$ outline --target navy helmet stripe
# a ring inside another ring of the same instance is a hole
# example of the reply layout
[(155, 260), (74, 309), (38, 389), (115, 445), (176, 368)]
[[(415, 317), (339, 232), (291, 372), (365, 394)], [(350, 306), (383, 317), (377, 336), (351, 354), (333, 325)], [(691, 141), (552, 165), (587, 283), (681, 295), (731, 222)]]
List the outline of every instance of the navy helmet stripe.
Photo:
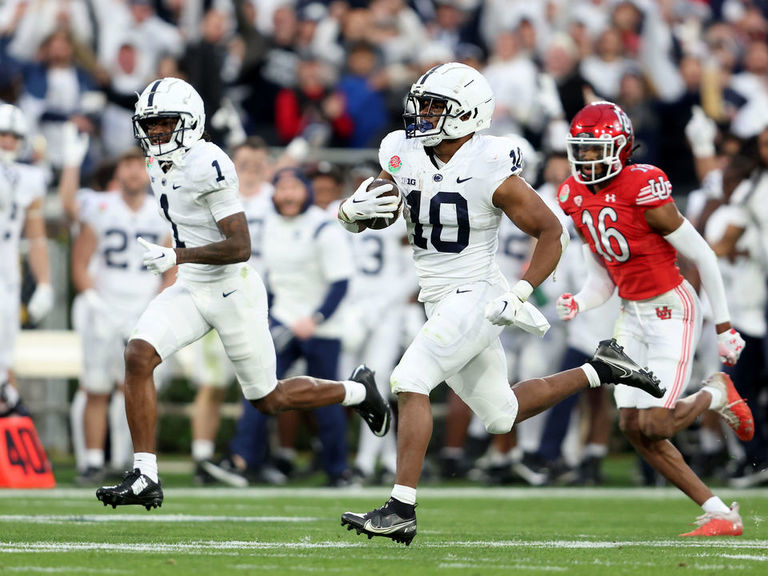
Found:
[(163, 80), (157, 80), (152, 87), (149, 96), (148, 94), (148, 99), (147, 103), (148, 107), (152, 107), (156, 91), (162, 81)]
[(436, 66), (435, 66), (425, 73), (420, 79), (418, 83), (423, 84), (429, 76), (433, 73), (439, 68), (445, 65), (445, 63), (444, 63)]

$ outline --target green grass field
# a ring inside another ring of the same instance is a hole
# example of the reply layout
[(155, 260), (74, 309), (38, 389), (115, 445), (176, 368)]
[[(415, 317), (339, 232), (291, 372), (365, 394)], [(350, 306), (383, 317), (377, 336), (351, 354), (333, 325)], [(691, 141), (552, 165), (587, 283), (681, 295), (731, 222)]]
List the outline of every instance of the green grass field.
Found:
[(96, 500), (93, 489), (58, 488), (51, 491), (0, 491), (0, 574), (131, 574), (172, 575), (321, 574), (411, 575), (448, 574), (464, 575), (555, 574), (583, 575), (768, 574), (768, 489), (737, 492), (717, 489), (726, 501), (739, 500), (746, 533), (740, 538), (694, 539), (677, 537), (698, 514), (698, 508), (673, 489), (609, 488), (594, 489), (530, 488), (428, 487), (419, 491), (419, 534), (409, 548), (382, 538), (368, 539), (340, 527), (339, 516), (345, 510), (365, 511), (384, 502), (388, 488), (323, 489), (317, 488), (188, 488), (168, 487), (163, 507), (149, 512), (139, 507), (105, 508)]

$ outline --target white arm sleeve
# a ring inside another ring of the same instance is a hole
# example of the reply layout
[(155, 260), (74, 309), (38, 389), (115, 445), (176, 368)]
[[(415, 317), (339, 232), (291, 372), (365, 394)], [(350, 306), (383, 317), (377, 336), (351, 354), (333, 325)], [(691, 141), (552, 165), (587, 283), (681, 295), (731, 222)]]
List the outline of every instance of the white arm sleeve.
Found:
[(609, 299), (615, 290), (615, 285), (607, 270), (597, 259), (597, 257), (586, 243), (582, 247), (583, 255), (588, 274), (585, 284), (577, 294), (573, 297), (579, 308), (579, 312), (583, 312), (601, 305)]
[(696, 264), (701, 280), (702, 285), (709, 298), (713, 312), (713, 322), (717, 324), (730, 321), (730, 317), (725, 296), (724, 286), (717, 262), (717, 258), (714, 252), (704, 239), (686, 218), (678, 229), (663, 237), (681, 254)]

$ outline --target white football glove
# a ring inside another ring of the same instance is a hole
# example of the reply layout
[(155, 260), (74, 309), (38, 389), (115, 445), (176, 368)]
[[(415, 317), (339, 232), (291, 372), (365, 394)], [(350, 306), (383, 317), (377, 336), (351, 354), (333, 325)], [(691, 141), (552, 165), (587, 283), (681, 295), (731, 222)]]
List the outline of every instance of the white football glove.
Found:
[(379, 194), (392, 189), (392, 184), (382, 185), (367, 191), (368, 186), (373, 182), (374, 177), (370, 177), (362, 182), (352, 196), (341, 205), (339, 214), (347, 223), (379, 217), (386, 218), (393, 218), (396, 212), (401, 199), (397, 196), (387, 196), (379, 197)]
[(739, 333), (735, 329), (731, 328), (725, 332), (718, 334), (717, 338), (718, 342), (718, 352), (721, 362), (728, 366), (732, 366), (736, 364), (745, 345), (745, 342)]
[(148, 270), (156, 274), (161, 274), (176, 265), (176, 251), (172, 248), (166, 247), (151, 243), (138, 236), (137, 241), (148, 251), (144, 253), (143, 262)]
[(89, 145), (89, 134), (80, 132), (78, 128), (73, 122), (67, 122), (63, 124), (62, 133), (62, 149), (63, 155), (62, 160), (64, 167), (80, 167), (87, 153)]
[(27, 311), (32, 322), (36, 324), (49, 314), (54, 305), (54, 292), (51, 284), (46, 283), (38, 284), (27, 306)]
[(556, 310), (559, 318), (565, 321), (568, 321), (572, 319), (578, 314), (579, 310), (578, 306), (571, 293), (564, 293), (556, 300)]
[(700, 106), (693, 106), (691, 118), (685, 127), (685, 133), (695, 158), (705, 158), (715, 156), (715, 149), (714, 142), (717, 132), (717, 124), (710, 118), (706, 114)]
[(496, 298), (487, 304), (484, 311), (486, 319), (494, 325), (508, 326), (514, 324), (516, 315), (520, 310), (525, 302), (533, 291), (531, 284), (523, 280), (519, 280), (510, 291)]

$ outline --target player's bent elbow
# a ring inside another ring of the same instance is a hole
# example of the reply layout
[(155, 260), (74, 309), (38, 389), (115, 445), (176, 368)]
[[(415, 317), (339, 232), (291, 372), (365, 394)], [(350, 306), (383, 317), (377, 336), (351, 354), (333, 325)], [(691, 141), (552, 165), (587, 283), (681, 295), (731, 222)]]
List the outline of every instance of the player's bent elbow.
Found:
[(250, 259), (251, 255), (251, 251), (250, 242), (245, 243), (239, 243), (235, 248), (232, 254), (232, 258), (234, 263), (246, 262)]
[(250, 402), (260, 413), (267, 415), (275, 415), (283, 411), (284, 401), (284, 395), (279, 382), (278, 386), (270, 393), (266, 396), (255, 400), (250, 400)]

